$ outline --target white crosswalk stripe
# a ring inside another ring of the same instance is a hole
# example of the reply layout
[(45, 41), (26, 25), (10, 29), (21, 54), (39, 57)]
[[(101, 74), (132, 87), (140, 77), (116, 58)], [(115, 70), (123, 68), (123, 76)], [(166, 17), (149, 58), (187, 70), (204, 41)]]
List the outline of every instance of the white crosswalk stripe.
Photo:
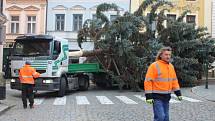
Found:
[(136, 102), (125, 96), (114, 96), (126, 104), (138, 104)]
[(114, 104), (112, 101), (105, 96), (96, 96), (96, 97), (99, 101), (101, 104)]
[(185, 100), (192, 102), (201, 102), (203, 101), (199, 100), (187, 97), (183, 96), (182, 95), (182, 99)]
[(170, 99), (170, 103), (182, 103), (179, 101), (174, 99)]
[(42, 104), (42, 103), (44, 100), (44, 98), (36, 98), (38, 99), (34, 99), (34, 105), (38, 105)]
[(53, 105), (66, 105), (66, 96), (59, 98), (57, 98), (55, 99)]
[[(191, 98), (184, 96), (182, 96), (182, 100), (185, 100), (191, 102), (201, 102), (203, 101)], [(173, 94), (171, 96), (175, 97), (176, 99), (177, 97), (177, 96)]]
[(140, 95), (133, 95), (136, 97), (142, 100), (142, 101), (146, 101), (146, 98)]
[[(146, 101), (146, 98), (140, 95), (133, 95), (136, 97), (142, 100), (142, 101)], [(170, 103), (179, 103), (181, 102), (173, 99), (172, 100), (171, 98)]]
[(90, 104), (86, 96), (76, 96), (76, 100), (78, 105), (89, 105)]

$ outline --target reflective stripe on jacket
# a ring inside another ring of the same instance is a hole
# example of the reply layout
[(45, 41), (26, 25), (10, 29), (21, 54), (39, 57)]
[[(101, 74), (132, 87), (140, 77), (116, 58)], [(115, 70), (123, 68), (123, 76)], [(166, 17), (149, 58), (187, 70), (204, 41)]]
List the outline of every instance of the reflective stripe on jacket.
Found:
[(145, 79), (144, 84), (145, 93), (147, 94), (150, 93), (167, 94), (171, 93), (171, 92), (180, 90), (180, 89), (177, 78), (174, 68), (174, 67), (171, 63), (167, 63), (161, 60), (160, 60), (151, 64), (148, 69)]
[(21, 82), (22, 83), (31, 84), (35, 84), (34, 78), (37, 78), (41, 75), (37, 72), (36, 71), (36, 70), (29, 65), (24, 65), (24, 67), (20, 69), (19, 74), (19, 78)]

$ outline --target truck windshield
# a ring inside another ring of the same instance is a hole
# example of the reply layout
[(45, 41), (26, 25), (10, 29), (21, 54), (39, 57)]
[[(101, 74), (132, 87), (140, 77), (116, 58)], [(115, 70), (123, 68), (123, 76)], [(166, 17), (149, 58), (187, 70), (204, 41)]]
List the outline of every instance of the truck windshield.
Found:
[(13, 55), (28, 56), (46, 56), (50, 55), (50, 41), (40, 40), (33, 40), (35, 41), (29, 40), (19, 41), (21, 40), (17, 41), (16, 42), (14, 46)]

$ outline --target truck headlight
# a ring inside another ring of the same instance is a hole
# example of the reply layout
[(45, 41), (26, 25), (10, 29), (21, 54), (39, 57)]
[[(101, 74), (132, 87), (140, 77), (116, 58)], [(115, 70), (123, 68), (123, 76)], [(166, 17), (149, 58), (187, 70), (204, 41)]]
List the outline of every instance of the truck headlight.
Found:
[(43, 83), (53, 83), (53, 80), (43, 80)]
[(14, 84), (15, 80), (16, 79), (11, 79), (11, 83), (12, 81)]

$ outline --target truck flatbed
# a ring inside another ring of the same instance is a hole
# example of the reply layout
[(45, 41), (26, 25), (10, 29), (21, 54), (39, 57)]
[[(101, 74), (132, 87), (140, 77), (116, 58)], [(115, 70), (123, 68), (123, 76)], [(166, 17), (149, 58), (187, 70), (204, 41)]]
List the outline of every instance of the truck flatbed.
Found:
[(81, 64), (69, 64), (68, 71), (70, 73), (91, 73), (104, 72), (104, 70), (100, 68), (100, 67), (99, 63), (85, 63)]

